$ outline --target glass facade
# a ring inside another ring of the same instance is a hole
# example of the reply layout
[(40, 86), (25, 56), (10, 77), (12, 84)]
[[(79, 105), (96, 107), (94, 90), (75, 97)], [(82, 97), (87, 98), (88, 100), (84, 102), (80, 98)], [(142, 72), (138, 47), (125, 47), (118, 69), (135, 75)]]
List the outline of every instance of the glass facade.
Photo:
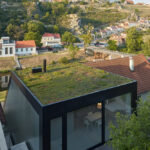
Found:
[(8, 93), (5, 106), (5, 112), (7, 123), (7, 127), (10, 132), (13, 136), (15, 143), (19, 143), (24, 141), (28, 143), (29, 143), (30, 146), (32, 150), (39, 150), (39, 116), (35, 110), (29, 102), (15, 82), (12, 79), (11, 82)]
[(110, 136), (109, 127), (110, 123), (116, 124), (116, 113), (119, 112), (123, 114), (131, 114), (131, 94), (129, 93), (124, 95), (123, 95), (107, 100), (105, 100), (105, 139), (106, 141), (109, 140), (109, 134)]
[(91, 147), (102, 142), (102, 110), (100, 105), (97, 104), (82, 108), (78, 110), (68, 113), (67, 118), (67, 150), (83, 150)]
[(50, 132), (51, 134), (50, 135), (51, 139), (50, 137), (51, 141), (51, 150), (62, 150), (62, 118), (57, 118), (50, 121), (51, 124), (50, 127), (51, 127)]

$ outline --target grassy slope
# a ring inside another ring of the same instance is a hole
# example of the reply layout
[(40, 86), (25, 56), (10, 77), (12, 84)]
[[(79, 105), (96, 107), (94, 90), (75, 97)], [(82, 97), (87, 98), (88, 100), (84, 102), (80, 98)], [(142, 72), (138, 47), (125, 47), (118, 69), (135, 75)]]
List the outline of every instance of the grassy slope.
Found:
[(118, 76), (107, 73), (101, 70), (95, 69), (76, 62), (72, 63), (70, 63), (65, 65), (63, 64), (50, 65), (47, 69), (47, 73), (42, 73), (32, 74), (31, 72), (31, 68), (26, 69), (22, 71), (18, 71), (17, 73), (21, 78), (24, 82), (30, 89), (41, 101), (44, 104), (52, 103), (58, 101), (72, 98), (78, 96), (79, 96), (95, 91), (113, 86), (124, 83), (130, 81), (128, 80)]
[(123, 19), (127, 18), (128, 14), (129, 13), (119, 12), (118, 10), (114, 9), (107, 9), (103, 10), (97, 9), (92, 10), (94, 11), (88, 11), (87, 13), (83, 13), (81, 16), (81, 21), (82, 25), (84, 25), (90, 23), (95, 26), (98, 27), (101, 25), (108, 24), (116, 23), (117, 22)]
[(132, 10), (138, 9), (140, 11), (139, 16), (143, 17), (147, 17), (150, 18), (150, 5), (127, 5), (126, 8)]

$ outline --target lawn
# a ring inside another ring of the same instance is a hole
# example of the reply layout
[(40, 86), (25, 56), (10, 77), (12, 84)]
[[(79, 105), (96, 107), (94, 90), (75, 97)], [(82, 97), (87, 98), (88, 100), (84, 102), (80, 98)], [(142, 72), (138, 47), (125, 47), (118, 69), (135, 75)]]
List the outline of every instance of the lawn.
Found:
[(127, 82), (132, 81), (131, 80), (102, 71), (104, 70), (95, 69), (78, 62), (72, 62), (74, 63), (49, 65), (47, 68), (47, 72), (45, 73), (40, 73), (32, 74), (31, 72), (31, 68), (28, 68), (21, 71), (17, 71), (18, 75), (29, 88), (38, 98), (41, 102), (41, 103), (46, 104), (55, 102), (72, 98), (86, 94), (103, 89), (110, 87), (116, 86)]
[(0, 91), (0, 102), (6, 101), (5, 100), (6, 96), (7, 92), (8, 91)]

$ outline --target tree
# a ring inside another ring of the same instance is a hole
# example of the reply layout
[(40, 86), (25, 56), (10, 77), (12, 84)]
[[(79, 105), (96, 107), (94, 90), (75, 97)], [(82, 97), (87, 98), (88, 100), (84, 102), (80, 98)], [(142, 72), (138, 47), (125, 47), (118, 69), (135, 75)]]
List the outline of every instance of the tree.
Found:
[(137, 108), (137, 116), (134, 112), (129, 118), (129, 116), (121, 115), (122, 114), (117, 114), (117, 127), (113, 125), (111, 125), (111, 134), (110, 138), (112, 138), (112, 140), (110, 142), (114, 150), (149, 150), (150, 148), (150, 101), (144, 101), (146, 102), (140, 101)]
[(70, 32), (66, 31), (62, 36), (62, 42), (66, 42), (67, 46), (68, 45), (72, 44), (76, 42), (76, 37)]
[(92, 34), (93, 26), (89, 25), (85, 26), (84, 27), (84, 34), (81, 35), (82, 40), (83, 38), (84, 44), (84, 51), (85, 51), (87, 46), (90, 44), (93, 39)]
[(78, 47), (73, 45), (74, 44), (72, 44), (68, 46), (69, 53), (72, 59), (74, 59), (76, 55), (79, 50), (79, 48)]
[(112, 40), (109, 40), (108, 43), (108, 49), (113, 50), (117, 50), (117, 46), (116, 41)]
[(137, 28), (133, 27), (129, 29), (128, 28), (127, 34), (126, 45), (127, 43), (128, 52), (133, 52), (141, 50), (142, 42), (142, 36), (140, 32), (135, 29)]
[(121, 0), (121, 3), (124, 3), (125, 1), (126, 0)]
[(24, 31), (21, 27), (11, 24), (9, 24), (6, 29), (7, 34), (13, 39), (18, 40), (23, 40), (23, 38), (25, 30)]
[(42, 22), (38, 21), (31, 21), (27, 23), (28, 32), (40, 32), (38, 33), (43, 34), (44, 30), (44, 24)]
[(39, 14), (35, 14), (34, 17), (36, 20), (39, 20), (40, 18)]
[(41, 40), (41, 36), (39, 32), (29, 32), (25, 34), (24, 40), (35, 40), (37, 46), (41, 46), (41, 42), (40, 44)]
[(142, 48), (144, 53), (144, 54), (150, 56), (150, 35), (146, 35), (145, 37), (144, 35)]

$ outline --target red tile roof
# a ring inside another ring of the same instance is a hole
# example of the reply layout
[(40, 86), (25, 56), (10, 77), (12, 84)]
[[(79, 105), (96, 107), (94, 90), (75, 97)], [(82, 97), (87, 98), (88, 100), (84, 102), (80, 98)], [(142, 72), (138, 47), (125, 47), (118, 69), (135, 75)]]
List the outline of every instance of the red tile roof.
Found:
[(42, 37), (49, 37), (60, 38), (60, 34), (56, 33), (44, 33)]
[(16, 41), (16, 48), (25, 48), (36, 47), (35, 41), (33, 40), (29, 40), (31, 41)]
[(129, 66), (129, 57), (113, 59), (114, 60), (109, 60), (98, 62), (91, 62), (87, 63), (87, 65), (92, 66), (96, 68), (102, 69), (109, 72), (121, 75), (125, 77), (132, 78), (130, 79), (137, 80), (138, 88), (138, 94), (144, 93), (145, 92), (150, 91), (150, 64), (144, 55), (140, 54), (140, 55), (133, 56), (134, 62), (134, 71), (132, 72), (130, 71)]
[(134, 1), (130, 0), (126, 0), (127, 3), (130, 4), (134, 4)]

